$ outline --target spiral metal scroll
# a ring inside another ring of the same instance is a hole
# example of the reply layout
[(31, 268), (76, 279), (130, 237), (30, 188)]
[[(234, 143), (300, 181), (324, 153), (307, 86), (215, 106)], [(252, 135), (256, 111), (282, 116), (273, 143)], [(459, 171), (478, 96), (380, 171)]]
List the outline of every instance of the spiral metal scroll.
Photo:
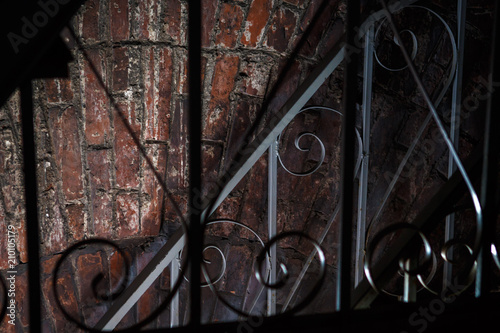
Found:
[[(283, 263), (279, 265), (283, 275), (281, 279), (275, 283), (269, 283), (269, 276), (270, 268), (269, 264), (271, 259), (269, 253), (272, 246), (281, 240), (288, 237), (300, 237), (312, 243), (318, 253), (320, 268), (318, 279), (309, 294), (297, 305), (293, 308), (276, 316), (295, 313), (303, 309), (306, 305), (310, 303), (320, 290), (326, 275), (326, 261), (324, 252), (319, 243), (304, 233), (295, 231), (287, 232), (282, 233), (272, 238), (266, 244), (253, 229), (239, 222), (225, 219), (211, 221), (206, 223), (207, 226), (219, 223), (230, 223), (244, 228), (249, 231), (256, 237), (262, 248), (254, 263), (254, 273), (257, 280), (264, 288), (273, 289), (279, 289), (285, 284), (289, 276), (287, 267)], [(211, 278), (208, 273), (206, 265), (211, 263), (204, 261), (202, 265), (202, 271), (206, 283), (202, 286), (209, 287), (221, 303), (240, 316), (248, 318), (254, 317), (251, 313), (237, 308), (227, 301), (216, 289), (215, 285), (223, 275), (226, 268), (226, 260), (221, 249), (213, 245), (209, 245), (204, 249), (212, 248), (216, 248), (221, 256), (223, 261), (222, 268), (216, 278)], [(266, 272), (263, 276), (262, 269), (264, 264), (266, 264)]]
[[(101, 330), (90, 327), (83, 323), (77, 318), (68, 312), (61, 302), (59, 292), (57, 287), (59, 274), (63, 263), (71, 254), (89, 245), (102, 245), (110, 247), (116, 250), (124, 261), (123, 276), (113, 292), (109, 293), (103, 293), (98, 291), (99, 284), (103, 281), (104, 277), (103, 273), (98, 273), (91, 282), (92, 290), (96, 299), (107, 301), (111, 301), (117, 298), (125, 289), (129, 283), (129, 273), (130, 269), (126, 254), (120, 248), (117, 244), (106, 239), (94, 238), (96, 239), (88, 239), (77, 243), (68, 248), (58, 260), (54, 269), (53, 280), (53, 287), (56, 303), (65, 317), (80, 328), (90, 332), (102, 332)], [(179, 289), (183, 279), (179, 277), (164, 301), (143, 320), (129, 327), (119, 330), (113, 331), (135, 332), (152, 321), (166, 309), (175, 294)], [(188, 265), (186, 260), (182, 266), (183, 270)]]
[[(324, 161), (326, 154), (325, 145), (319, 137), (313, 133), (309, 132), (302, 132), (295, 138), (294, 143), (295, 147), (300, 151), (305, 152), (309, 151), (309, 148), (303, 148), (299, 145), (301, 140), (306, 137), (310, 137), (314, 139), (320, 146), (321, 151), (321, 155), (317, 164), (308, 170), (304, 172), (296, 172), (292, 171), (286, 167), (281, 158), (279, 151), (279, 146), (277, 151), (278, 160), (283, 169), (290, 174), (296, 176), (306, 176), (310, 175), (314, 173), (320, 168)], [(303, 108), (297, 114), (307, 111), (314, 110), (323, 110), (330, 111), (341, 116), (343, 116), (341, 112), (332, 108), (323, 106), (311, 106)], [(362, 149), (362, 140), (358, 130), (355, 128), (356, 135), (358, 142), (358, 155), (355, 168), (356, 172), (359, 168), (361, 163)], [(278, 142), (280, 142), (280, 139), (283, 132), (278, 136)]]
[[(457, 295), (463, 292), (473, 283), (477, 266), (476, 259), (478, 255), (480, 247), (483, 227), (482, 218), (482, 210), (478, 196), (453, 145), (437, 112), (434, 104), (438, 105), (451, 84), (456, 65), (457, 49), (453, 34), (450, 28), (442, 18), (435, 12), (427, 8), (419, 6), (409, 6), (409, 8), (419, 8), (427, 11), (440, 20), (445, 27), (449, 35), (453, 50), (452, 64), (448, 78), (445, 83), (444, 87), (441, 91), (436, 103), (433, 103), (428, 95), (412, 61), (415, 57), (415, 49), (417, 46), (415, 34), (408, 30), (402, 30), (401, 33), (410, 33), (413, 40), (413, 49), (411, 55), (408, 52), (402, 42), (400, 34), (397, 29), (387, 8), (385, 1), (381, 1), (386, 11), (386, 19), (382, 20), (382, 24), (388, 23), (394, 35), (394, 40), (401, 50), (405, 59), (406, 66), (402, 68), (388, 68), (376, 58), (380, 65), (385, 68), (392, 71), (409, 69), (416, 83), (430, 110), (432, 116), (458, 169), (464, 180), (472, 200), (474, 210), (476, 214), (476, 235), (473, 248), (464, 243), (456, 239), (452, 239), (446, 242), (441, 249), (441, 256), (444, 261), (453, 264), (455, 263), (448, 254), (450, 249), (454, 247), (464, 247), (470, 255), (466, 261), (468, 269), (468, 273), (466, 281), (466, 286), (460, 290), (454, 292), (453, 295)], [(371, 245), (367, 247), (366, 259), (364, 269), (368, 280), (376, 292), (384, 292), (377, 285), (372, 276), (370, 267), (373, 253), (373, 251), (382, 238), (400, 229), (411, 229), (419, 235), (424, 245), (425, 251), (424, 262), (428, 262), (432, 257), (432, 251), (429, 243), (425, 235), (416, 227), (410, 224), (395, 224), (397, 225), (387, 227), (374, 237)], [(438, 295), (439, 293), (429, 287), (428, 280), (424, 280), (420, 274), (423, 265), (419, 265), (415, 270), (406, 270), (403, 264), (404, 260), (400, 259), (400, 270), (405, 273), (416, 276), (421, 285), (433, 294)], [(500, 269), (500, 260), (496, 252), (496, 247), (492, 243), (492, 252), (496, 264)]]

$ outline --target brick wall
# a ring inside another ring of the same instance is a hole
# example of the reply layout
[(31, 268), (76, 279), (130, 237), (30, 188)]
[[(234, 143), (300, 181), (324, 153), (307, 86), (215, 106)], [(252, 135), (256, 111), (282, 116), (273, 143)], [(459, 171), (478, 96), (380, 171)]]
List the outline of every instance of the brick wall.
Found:
[[(100, 237), (116, 240), (130, 257), (132, 278), (140, 271), (180, 223), (172, 202), (159, 184), (158, 174), (176, 203), (185, 214), (188, 184), (187, 145), (187, 2), (183, 0), (149, 1), (119, 0), (87, 2), (71, 23), (83, 46), (81, 50), (66, 30), (63, 34), (74, 55), (69, 77), (35, 81), (35, 117), (39, 182), (44, 330), (62, 332), (73, 329), (56, 306), (50, 277), (61, 252), (79, 240)], [(343, 29), (345, 3), (330, 0), (321, 8), (320, 1), (294, 0), (204, 0), (202, 43), (203, 121), (203, 193), (208, 193), (227, 169), (256, 120), (267, 119), (282, 106), (323, 55), (339, 40)], [(306, 129), (325, 139), (327, 155), (319, 171), (308, 177), (292, 177), (279, 168), (278, 231), (300, 230), (317, 238), (338, 202), (340, 117), (330, 112), (313, 112), (298, 116), (282, 136), (280, 153), (284, 164), (292, 171), (306, 171), (319, 161), (319, 148), (313, 144), (310, 153), (299, 153), (293, 144), (294, 137)], [(372, 146), (369, 215), (373, 215), (387, 182), (384, 172), (393, 170), (417, 127), (427, 112), (407, 73), (392, 75), (377, 67), (372, 124)], [(19, 262), (18, 330), (27, 330), (26, 263), (19, 96), (15, 94), (1, 110), (0, 185), (0, 233), (9, 225), (18, 227), (17, 258)], [(58, 282), (70, 312), (92, 326), (110, 305), (106, 301), (96, 301), (88, 283), (100, 268), (104, 273), (103, 290), (112, 289), (121, 260), (114, 249), (89, 246), (72, 256), (62, 270)], [(219, 288), (228, 301), (247, 310), (258, 290), (258, 283), (247, 273), (260, 248), (250, 233), (228, 224), (216, 224), (208, 232), (211, 241), (217, 242), (227, 257), (229, 268)], [(422, 152), (422, 164), (427, 166), (421, 174), (415, 168), (399, 183), (384, 215), (383, 221), (409, 220), (443, 181), (447, 155), (440, 142), (432, 153)], [(243, 222), (267, 240), (267, 152), (222, 204), (214, 216)], [(426, 78), (434, 92), (449, 64), (445, 30), (436, 28), (423, 47)], [(165, 297), (170, 275), (166, 271), (124, 319), (121, 326), (125, 327), (141, 319)], [(309, 311), (332, 311), (337, 232), (333, 228), (325, 240), (329, 274), (324, 291)], [(308, 102), (341, 109), (342, 71), (340, 67)], [(292, 277), (296, 277), (311, 246), (298, 239), (284, 240), (278, 258), (289, 261)], [(481, 47), (488, 47), (488, 26), (481, 25), (488, 13), (472, 3), (468, 42)], [(204, 288), (204, 321), (237, 320), (236, 316)], [(465, 124), (461, 144), (464, 157), (479, 140), (481, 117), (472, 116)], [(488, 56), (485, 51), (477, 64), (467, 63), (465, 93), (471, 93), (488, 68), (480, 66)], [(169, 315), (166, 310), (149, 328), (168, 326)], [(4, 239), (0, 243), (0, 270), (7, 267)], [(299, 294), (306, 294), (315, 274), (309, 273)], [(446, 14), (449, 5), (440, 2), (435, 5)], [(16, 331), (4, 321), (2, 325), (7, 332)], [(467, 49), (468, 58), (476, 56), (473, 49)], [(309, 28), (307, 42), (299, 41)], [(277, 301), (282, 304), (286, 295), (282, 293)], [(430, 128), (425, 138), (433, 138)], [(186, 283), (180, 291), (186, 295)]]

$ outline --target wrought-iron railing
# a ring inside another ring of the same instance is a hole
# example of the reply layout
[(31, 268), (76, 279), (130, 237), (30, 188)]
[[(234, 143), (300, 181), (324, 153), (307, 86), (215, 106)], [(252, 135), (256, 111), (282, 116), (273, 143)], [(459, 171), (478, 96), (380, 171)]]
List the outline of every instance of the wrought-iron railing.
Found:
[[(94, 328), (88, 327), (65, 309), (57, 288), (59, 272), (64, 260), (74, 251), (83, 246), (96, 243), (121, 249), (110, 240), (92, 239), (77, 243), (66, 250), (57, 263), (53, 277), (55, 299), (64, 315), (82, 329), (92, 331), (113, 330), (121, 320), (165, 269), (170, 268), (171, 290), (163, 303), (146, 318), (128, 329), (137, 331), (169, 307), (171, 326), (179, 326), (180, 286), (187, 279), (190, 290), (190, 329), (201, 329), (201, 287), (208, 287), (224, 305), (249, 322), (256, 318), (256, 314), (234, 306), (217, 291), (216, 284), (223, 276), (227, 263), (222, 250), (215, 245), (203, 246), (203, 231), (210, 225), (228, 223), (245, 229), (257, 239), (262, 249), (255, 261), (253, 272), (261, 285), (258, 294), (267, 293), (264, 317), (283, 319), (285, 314), (292, 314), (304, 309), (321, 290), (326, 274), (325, 256), (322, 245), (333, 224), (339, 220), (340, 234), (337, 269), (336, 310), (343, 314), (355, 309), (368, 307), (379, 294), (389, 294), (407, 303), (416, 302), (419, 288), (448, 300), (462, 293), (475, 283), (475, 297), (485, 299), (491, 287), (488, 277), (491, 261), (500, 267), (493, 236), (496, 211), (496, 167), (498, 152), (493, 143), (498, 142), (497, 115), (492, 111), (497, 97), (490, 85), (487, 126), (483, 143), (465, 164), (459, 156), (458, 142), (462, 96), (466, 1), (458, 0), (456, 33), (437, 12), (409, 1), (392, 3), (390, 7), (382, 0), (383, 9), (372, 14), (359, 25), (359, 3), (349, 0), (346, 39), (335, 46), (314, 69), (280, 110), (275, 113), (251, 142), (245, 142), (239, 159), (232, 165), (218, 183), (218, 191), (200, 203), (196, 190), (201, 188), (200, 148), (201, 138), (200, 25), (200, 8), (194, 6), (189, 8), (190, 104), (190, 196), (188, 217), (184, 216), (173, 200), (173, 205), (183, 224), (131, 282), (126, 272), (118, 288), (111, 294), (95, 294), (99, 298), (113, 302)], [(297, 115), (312, 111), (328, 112), (342, 120), (342, 196), (317, 239), (298, 231), (277, 232), (278, 167), (294, 177), (310, 176), (322, 166), (326, 155), (324, 142), (314, 132), (302, 132), (295, 138), (294, 147), (300, 151), (305, 151), (301, 143), (305, 138), (316, 142), (320, 150), (317, 164), (304, 171), (295, 171), (283, 161), (280, 147), (287, 127)], [(428, 114), (420, 124), (394, 174), (390, 175), (388, 185), (371, 220), (367, 224), (367, 211), (373, 81), (375, 64), (390, 72), (409, 71), (428, 109)], [(435, 126), (449, 153), (447, 181), (410, 223), (389, 224), (372, 237), (371, 232), (378, 221), (415, 148), (432, 122)], [(41, 330), (37, 209), (36, 182), (32, 119), (31, 88), (28, 80), (21, 88), (22, 99), (26, 196), (29, 248), (30, 327), (34, 331)], [(439, 22), (447, 33), (451, 51), (451, 61), (439, 87), (431, 97), (414, 63), (418, 49), (417, 37), (413, 31), (396, 27), (394, 15), (404, 15), (405, 11), (416, 11), (428, 15)], [(268, 184), (267, 203), (268, 235), (264, 236), (241, 222), (211, 217), (224, 200), (267, 151)], [(312, 249), (279, 311), (277, 307), (276, 289), (282, 286), (289, 274), (286, 266), (277, 260), (276, 245), (286, 237), (299, 237), (312, 244)], [(329, 107), (308, 105), (310, 98), (343, 61), (345, 74), (344, 103), (342, 112)], [(471, 244), (457, 239), (454, 230), (454, 209), (466, 192), (476, 220), (476, 233)], [(446, 219), (445, 235), (440, 251), (443, 261), (442, 288), (437, 289), (430, 283), (437, 271), (436, 255), (427, 234), (441, 217)], [(392, 41), (402, 52), (404, 63), (395, 68), (386, 63), (375, 46), (390, 31)], [(309, 294), (294, 304), (294, 297), (308, 269), (315, 259), (319, 262), (319, 274)], [(156, 169), (108, 90), (116, 112), (125, 125), (165, 193), (169, 193), (166, 183)], [(465, 285), (456, 286), (452, 249), (462, 247), (469, 255), (465, 261)], [(214, 277), (209, 277), (202, 253), (208, 248), (215, 249), (222, 258), (222, 270)], [(364, 56), (360, 131), (356, 128), (358, 58)], [(378, 247), (388, 236), (399, 234), (389, 253), (384, 254), (376, 264), (371, 265)], [(401, 295), (388, 291), (382, 286), (398, 270), (404, 281)], [(452, 88), (449, 132), (437, 109)], [(357, 192), (356, 234), (352, 236), (354, 196)], [(5, 291), (1, 318), (5, 321), (8, 301)], [(97, 75), (96, 65), (88, 59), (82, 47), (83, 54)], [(495, 81), (497, 68), (493, 67), (490, 83)], [(479, 179), (482, 185), (480, 194), (474, 185)], [(80, 39), (74, 32), (72, 38), (78, 44)], [(98, 75), (102, 88), (106, 90), (104, 82)], [(410, 38), (403, 41), (402, 33)], [(204, 285), (198, 278), (204, 276)], [(359, 188), (355, 190), (355, 177)], [(356, 249), (353, 257), (351, 247)], [(423, 276), (425, 269), (430, 274)]]

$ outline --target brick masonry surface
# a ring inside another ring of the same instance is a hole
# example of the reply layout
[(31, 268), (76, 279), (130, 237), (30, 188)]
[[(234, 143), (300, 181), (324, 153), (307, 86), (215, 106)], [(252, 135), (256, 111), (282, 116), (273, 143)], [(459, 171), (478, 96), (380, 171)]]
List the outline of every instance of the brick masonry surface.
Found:
[[(188, 164), (187, 0), (88, 0), (70, 23), (81, 42), (81, 48), (66, 30), (61, 33), (74, 55), (69, 78), (35, 80), (34, 91), (40, 234), (43, 327), (46, 332), (78, 331), (58, 310), (52, 287), (53, 269), (62, 252), (77, 241), (97, 237), (116, 240), (131, 262), (130, 277), (136, 276), (181, 223), (175, 207), (187, 214)], [(247, 137), (252, 137), (279, 110), (331, 47), (340, 40), (344, 29), (345, 2), (331, 0), (323, 8), (319, 0), (203, 0), (202, 37), (203, 127), (203, 194), (208, 195), (233, 162)], [(317, 111), (300, 114), (280, 137), (280, 156), (287, 169), (301, 173), (319, 163), (320, 145), (306, 138), (298, 144), (311, 150), (303, 153), (294, 146), (295, 137), (308, 130), (324, 140), (327, 155), (317, 172), (308, 177), (293, 177), (278, 167), (278, 231), (298, 230), (318, 238), (334, 210), (339, 198), (341, 117), (333, 112)], [(386, 187), (428, 111), (408, 71), (388, 72), (376, 64), (372, 113), (368, 221), (374, 216)], [(16, 327), (1, 323), (2, 332), (28, 331), (27, 263), (24, 211), (19, 94), (15, 93), (0, 110), (0, 233), (5, 236), (8, 224), (17, 227), (16, 258), (18, 263), (17, 320)], [(448, 153), (434, 126), (429, 125), (371, 234), (392, 222), (410, 222), (447, 178)], [(68, 258), (56, 280), (66, 310), (92, 327), (110, 305), (109, 301), (95, 299), (90, 282), (100, 270), (105, 275), (96, 289), (104, 294), (115, 288), (124, 263), (114, 248), (87, 246)], [(465, 100), (472, 103), (461, 124), (460, 155), (465, 159), (482, 137), (483, 111), (484, 95), (490, 40), (491, 2), (469, 1), (463, 92)], [(247, 310), (258, 296), (259, 284), (249, 272), (261, 247), (252, 234), (243, 228), (222, 222), (207, 229), (207, 243), (217, 243), (227, 259), (228, 268), (217, 288), (231, 305)], [(267, 152), (215, 212), (214, 217), (242, 221), (267, 241)], [(405, 23), (420, 34), (416, 62), (432, 97), (437, 95), (450, 65), (450, 41), (443, 26), (428, 15), (415, 15)], [(334, 225), (323, 243), (328, 263), (325, 287), (305, 313), (333, 311), (338, 228)], [(169, 274), (166, 270), (123, 320), (119, 327), (126, 327), (146, 317), (169, 294)], [(325, 82), (308, 103), (341, 109), (343, 74), (342, 65)], [(288, 263), (293, 282), (312, 246), (305, 241), (291, 238), (280, 243), (278, 259)], [(239, 318), (205, 288), (203, 292), (203, 322), (235, 320)], [(454, 1), (433, 1), (432, 6), (454, 27)], [(297, 297), (303, 297), (315, 281), (316, 263), (303, 281)], [(0, 269), (8, 269), (6, 237), (0, 239)], [(187, 281), (181, 288), (181, 323), (186, 322)], [(167, 310), (146, 327), (167, 327), (170, 319)], [(212, 273), (216, 275), (220, 258), (215, 250), (204, 254), (213, 262)], [(448, 92), (438, 110), (447, 118), (451, 96)], [(286, 292), (278, 293), (278, 308), (284, 303)], [(264, 294), (256, 301), (261, 310), (266, 306)]]

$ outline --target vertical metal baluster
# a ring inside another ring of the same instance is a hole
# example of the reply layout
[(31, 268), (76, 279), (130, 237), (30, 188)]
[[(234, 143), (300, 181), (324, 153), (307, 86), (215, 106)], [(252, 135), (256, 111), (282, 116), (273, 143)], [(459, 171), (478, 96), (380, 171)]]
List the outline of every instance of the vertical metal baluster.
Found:
[(26, 222), (28, 250), (28, 271), (29, 293), (29, 320), (31, 332), (40, 332), (41, 328), (41, 310), (39, 254), (39, 229), (38, 214), (37, 195), (36, 164), (36, 156), (34, 135), (33, 96), (32, 84), (29, 78), (21, 86), (21, 101), (22, 119), (23, 141), (24, 175)]
[(495, 231), (498, 209), (496, 206), (497, 192), (498, 158), (500, 142), (500, 114), (497, 109), (500, 105), (500, 93), (497, 89), (493, 89), (493, 82), (500, 82), (500, 66), (496, 60), (500, 53), (500, 25), (498, 21), (500, 18), (500, 3), (495, 2), (494, 25), (492, 43), (492, 51), (490, 59), (491, 69), (488, 104), (486, 112), (485, 127), (483, 161), (483, 166), (481, 184), (481, 204), (483, 209), (484, 223), (484, 227), (482, 237), (481, 249), (478, 258), (478, 268), (476, 278), (476, 285), (475, 296), (481, 299), (486, 300), (490, 291), (491, 285), (491, 260), (492, 262), (491, 245), (494, 240)]
[[(459, 145), (460, 111), (461, 111), (462, 93), (463, 63), (464, 57), (465, 27), (467, 0), (458, 0), (457, 7), (457, 46), (458, 50), (457, 55), (457, 64), (455, 78), (453, 83), (452, 100), (450, 135), (450, 138), (454, 145), (458, 153)], [(445, 242), (454, 238), (454, 214), (451, 214), (446, 217), (445, 226)], [(443, 287), (444, 289), (452, 283), (452, 264), (448, 262), (444, 262), (443, 281)], [(450, 152), (448, 168), (448, 179), (456, 170), (456, 166), (453, 157)], [(448, 257), (452, 260), (453, 256), (451, 252)]]
[(341, 196), (341, 222), (339, 226), (339, 233), (340, 235), (338, 257), (338, 273), (336, 293), (336, 309), (339, 311), (347, 311), (350, 307), (351, 281), (351, 269), (353, 209), (353, 186), (355, 159), (355, 145), (356, 139), (355, 134), (357, 78), (359, 51), (356, 47), (355, 39), (357, 38), (356, 27), (359, 27), (360, 15), (360, 0), (347, 1), (347, 19), (346, 32), (347, 42), (345, 59), (346, 63), (344, 75), (344, 88), (343, 104), (344, 116), (342, 130), (343, 135), (342, 137)]
[(363, 265), (365, 244), (366, 222), (367, 191), (368, 183), (369, 152), (370, 150), (370, 130), (371, 110), (372, 88), (373, 64), (373, 49), (374, 25), (371, 25), (367, 31), (365, 37), (364, 61), (363, 84), (363, 106), (362, 110), (363, 114), (363, 155), (359, 180), (358, 203), (357, 228), (356, 241), (356, 264), (354, 285), (357, 286), (359, 282), (363, 279), (364, 273)]
[[(268, 225), (269, 239), (273, 238), (276, 234), (277, 198), (277, 156), (278, 142), (276, 139), (270, 146), (268, 150)], [(276, 244), (270, 248), (269, 284), (274, 284), (276, 281), (277, 272), (276, 265), (277, 262), (276, 257)], [(269, 288), (267, 292), (267, 315), (270, 316), (276, 314), (276, 290)]]
[(188, 207), (190, 216), (189, 223), (188, 253), (190, 254), (190, 293), (191, 298), (190, 311), (190, 323), (195, 331), (200, 327), (201, 314), (201, 281), (200, 281), (202, 258), (202, 244), (203, 240), (201, 219), (201, 211), (199, 194), (201, 191), (201, 173), (202, 169), (201, 162), (201, 121), (202, 117), (201, 88), (201, 5), (199, 1), (189, 1), (188, 8), (188, 61), (189, 71), (188, 75), (189, 85), (189, 120), (188, 124), (189, 146), (189, 203)]
[[(179, 291), (176, 291), (176, 293), (172, 300), (170, 304), (170, 327), (174, 327), (179, 326)], [(180, 263), (179, 262), (179, 255), (177, 258), (171, 261), (170, 268), (170, 287), (172, 291), (179, 276)]]

